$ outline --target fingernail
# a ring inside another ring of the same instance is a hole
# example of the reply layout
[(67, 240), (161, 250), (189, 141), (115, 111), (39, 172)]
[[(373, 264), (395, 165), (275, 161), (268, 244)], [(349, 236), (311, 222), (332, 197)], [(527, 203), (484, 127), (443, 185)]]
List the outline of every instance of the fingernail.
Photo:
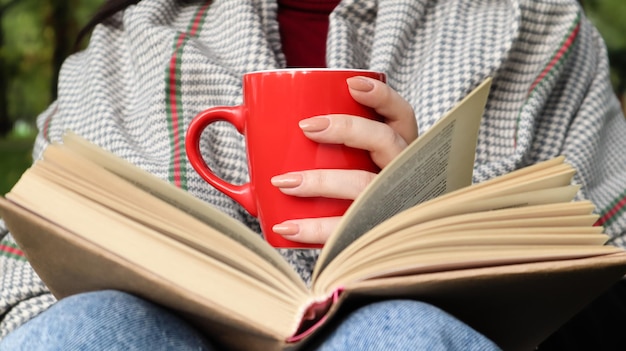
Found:
[(296, 173), (289, 173), (272, 177), (271, 180), (272, 185), (281, 188), (293, 188), (299, 186), (302, 182), (303, 179), (301, 174)]
[(354, 77), (351, 77), (347, 79), (347, 83), (350, 89), (351, 89), (363, 92), (368, 92), (373, 90), (374, 88), (374, 84), (369, 78), (358, 76)]
[(300, 229), (298, 224), (291, 222), (286, 222), (278, 224), (277, 224), (272, 227), (272, 229), (276, 234), (289, 236), (291, 235), (295, 235), (299, 233)]
[(325, 117), (314, 117), (308, 118), (300, 121), (299, 126), (303, 131), (308, 132), (317, 132), (325, 130), (330, 124), (330, 120)]

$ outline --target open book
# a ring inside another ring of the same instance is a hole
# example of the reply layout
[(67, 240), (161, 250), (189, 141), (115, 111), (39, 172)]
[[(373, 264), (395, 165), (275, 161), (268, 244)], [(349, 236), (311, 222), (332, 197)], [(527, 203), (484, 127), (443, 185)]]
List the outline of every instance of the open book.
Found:
[(38, 274), (58, 298), (82, 292), (103, 289), (117, 289), (130, 292), (173, 309), (203, 330), (209, 337), (235, 350), (265, 350), (296, 349), (316, 339), (337, 317), (362, 304), (381, 299), (412, 298), (430, 302), (446, 310), (507, 349), (531, 349), (626, 272), (626, 252), (604, 244), (607, 238), (600, 227), (594, 227), (593, 203), (573, 200), (579, 188), (571, 183), (574, 170), (560, 157), (472, 186), (471, 180), (478, 129), (491, 82), (486, 80), (386, 167), (347, 211), (335, 232), (321, 251), (310, 287), (293, 271), (280, 254), (247, 227), (187, 193), (68, 132), (62, 143), (51, 144), (0, 203), (3, 219)]

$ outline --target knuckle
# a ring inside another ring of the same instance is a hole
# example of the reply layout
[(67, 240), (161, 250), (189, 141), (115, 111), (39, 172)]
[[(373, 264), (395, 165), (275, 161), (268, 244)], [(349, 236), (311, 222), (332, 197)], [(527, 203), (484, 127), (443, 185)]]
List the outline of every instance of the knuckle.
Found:
[(350, 133), (354, 131), (355, 123), (354, 119), (350, 116), (341, 116), (337, 118), (339, 123), (337, 123), (338, 125), (336, 132), (341, 135), (350, 135)]
[(312, 184), (315, 188), (311, 189), (314, 193), (319, 194), (319, 193), (327, 183), (329, 178), (324, 171), (319, 170), (315, 172), (314, 171), (314, 175)]
[(309, 220), (303, 220), (301, 223), (301, 229), (299, 239), (301, 241), (309, 243), (319, 243), (324, 242), (324, 238), (325, 236), (323, 230), (324, 230), (323, 221), (319, 219), (311, 219)]
[(381, 138), (382, 144), (389, 148), (389, 146), (396, 145), (398, 141), (398, 138), (402, 138), (401, 137), (391, 126), (387, 125), (385, 125), (386, 127), (382, 132)]
[(319, 139), (319, 141), (333, 143), (344, 143), (348, 139), (356, 132), (355, 125), (354, 117), (346, 115), (332, 115), (328, 118), (330, 118), (331, 122), (328, 128), (324, 132), (324, 133)]
[(327, 177), (323, 171), (319, 170), (312, 170), (310, 171), (303, 172), (303, 181), (301, 187), (304, 192), (308, 195), (315, 195), (319, 194), (322, 190), (327, 180)]
[(320, 220), (321, 221), (316, 221), (315, 230), (313, 236), (311, 236), (315, 238), (315, 242), (322, 243), (326, 241), (326, 237), (325, 232), (326, 226), (324, 225), (324, 221)]
[(366, 188), (376, 175), (377, 174), (365, 171), (361, 171), (359, 175), (360, 176), (355, 177), (354, 181), (355, 187), (355, 193), (356, 195), (360, 194), (361, 191)]

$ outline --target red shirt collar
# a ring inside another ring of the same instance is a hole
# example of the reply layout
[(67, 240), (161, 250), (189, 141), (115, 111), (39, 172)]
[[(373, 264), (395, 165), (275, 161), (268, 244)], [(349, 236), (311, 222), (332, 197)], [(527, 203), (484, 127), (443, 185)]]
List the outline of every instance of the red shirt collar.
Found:
[(320, 12), (330, 14), (332, 11), (338, 4), (341, 0), (277, 0), (279, 7), (287, 7), (294, 10), (306, 11), (315, 12)]

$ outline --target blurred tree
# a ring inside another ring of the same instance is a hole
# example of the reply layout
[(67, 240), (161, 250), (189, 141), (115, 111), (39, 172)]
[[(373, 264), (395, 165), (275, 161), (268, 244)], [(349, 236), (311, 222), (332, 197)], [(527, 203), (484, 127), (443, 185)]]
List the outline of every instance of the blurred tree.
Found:
[(35, 117), (47, 107), (56, 96), (57, 75), (63, 61), (72, 51), (79, 29), (86, 23), (104, 0), (0, 0), (0, 36), (0, 76), (0, 138), (16, 120), (22, 120), (32, 123)]
[[(5, 55), (3, 54), (4, 42), (4, 31), (2, 26), (0, 26), (0, 137), (1, 137), (9, 133), (12, 128), (12, 124), (9, 115), (7, 92), (8, 90), (8, 74), (6, 69), (7, 65), (5, 63)], [(17, 4), (18, 0), (13, 0), (7, 3), (0, 4), (0, 19), (4, 18), (4, 14), (14, 5)]]
[(72, 53), (74, 40), (79, 30), (76, 17), (72, 10), (76, 7), (77, 0), (53, 1), (51, 3), (51, 10), (49, 15), (47, 21), (54, 34), (52, 61), (53, 73), (50, 86), (51, 98), (55, 99), (57, 95), (58, 74), (65, 58)]

